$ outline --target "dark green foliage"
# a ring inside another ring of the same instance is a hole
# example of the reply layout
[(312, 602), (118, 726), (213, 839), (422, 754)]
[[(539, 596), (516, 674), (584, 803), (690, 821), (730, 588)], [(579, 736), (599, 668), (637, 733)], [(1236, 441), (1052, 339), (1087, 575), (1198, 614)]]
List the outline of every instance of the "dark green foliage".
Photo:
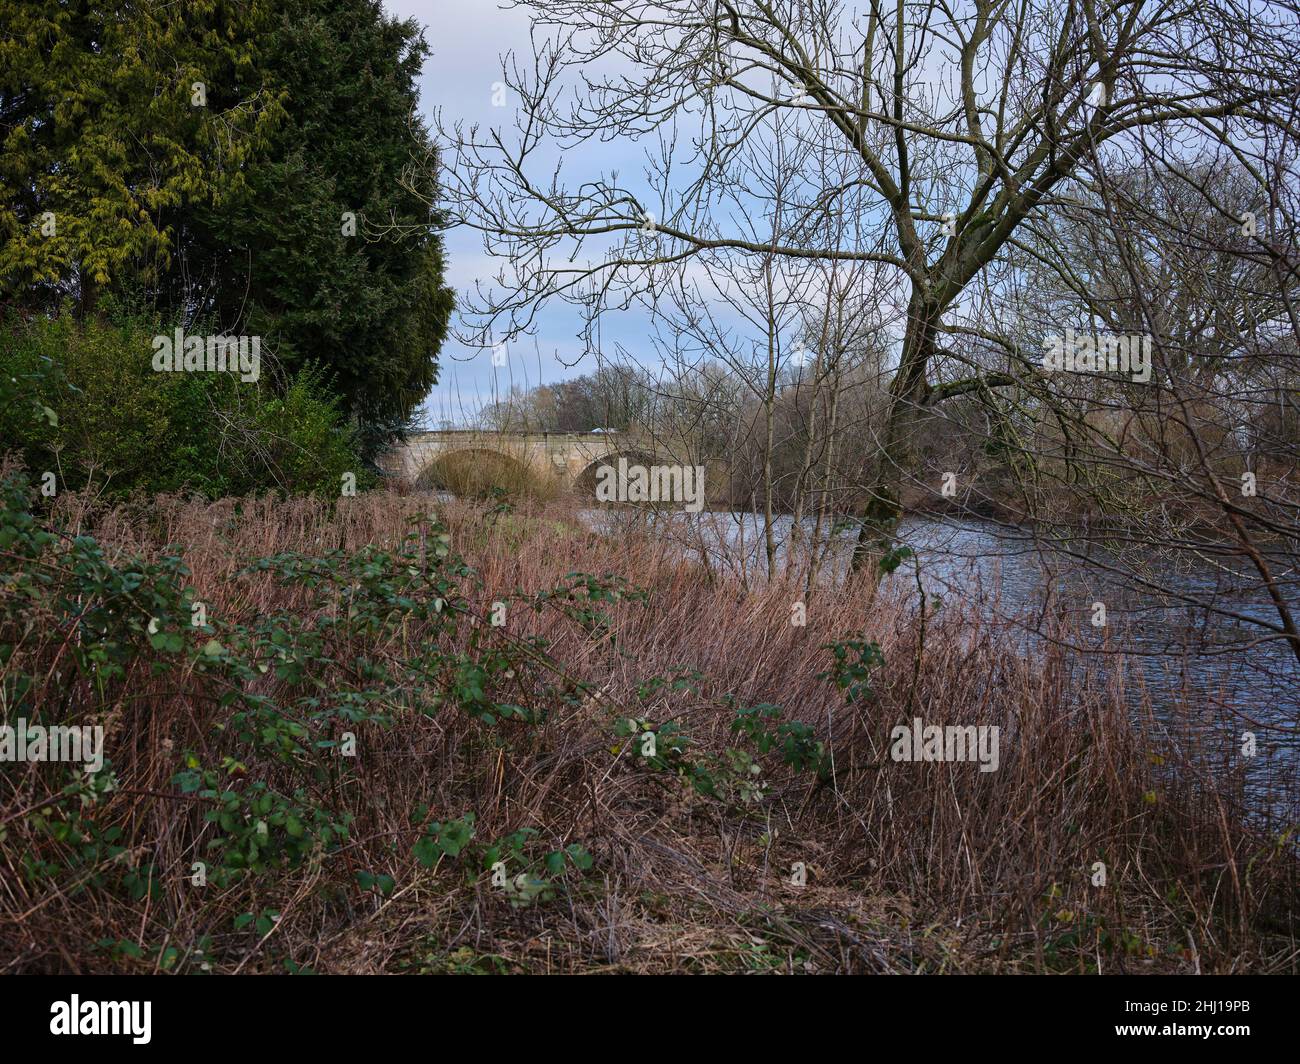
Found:
[[(70, 290), (78, 292), (83, 310), (93, 309), (100, 295), (130, 281), (153, 285), (174, 268), (176, 219), (201, 208), (239, 200), (247, 194), (246, 175), (265, 158), (266, 135), (280, 118), (277, 95), (258, 54), (258, 38), (273, 6), (264, 0), (205, 0), (201, 3), (127, 3), (122, 0), (0, 0), (0, 299), (30, 309), (53, 310)], [(195, 84), (202, 85), (202, 104), (195, 106)]]
[[(94, 539), (46, 529), (31, 511), (29, 486), (14, 477), (0, 484), (0, 655), (6, 723), (20, 715), (35, 723), (83, 723), (137, 689), (142, 677), (186, 676), (197, 704), (217, 706), (214, 741), (185, 755), (172, 780), (181, 795), (193, 797), (206, 828), (194, 853), (218, 888), (329, 856), (347, 842), (356, 816), (365, 813), (349, 745), (364, 741), (368, 729), (391, 727), (400, 714), (457, 711), (487, 727), (504, 720), (538, 720), (559, 696), (546, 677), (555, 667), (540, 647), (501, 642), (489, 626), (476, 624), (464, 591), (477, 585), (475, 573), (450, 552), (442, 526), (421, 521), (396, 552), (373, 548), (313, 556), (289, 553), (254, 560), (245, 575), (299, 591), (303, 606), (268, 610), (241, 624), (197, 612), (188, 570), (174, 553), (153, 564), (130, 558), (111, 562)], [(23, 865), (28, 877), (122, 891), (137, 900), (152, 888), (149, 864), (117, 867), (122, 829), (97, 825), (93, 804), (117, 785), (108, 760), (101, 772), (83, 777), (56, 764), (48, 769), (71, 776), (62, 798), (37, 815), (31, 825), (61, 848), (30, 853)], [(473, 815), (435, 823), (421, 807), (412, 816), (413, 857), (424, 867), (461, 856), (473, 840)], [(56, 677), (44, 664), (15, 668), (14, 652), (37, 605), (65, 658)], [(543, 867), (557, 877), (567, 861), (579, 871), (591, 867), (590, 854), (575, 844), (524, 860), (525, 846), (507, 846), (526, 878)], [(367, 873), (355, 877), (362, 889), (391, 889), (391, 878)], [(552, 880), (534, 876), (536, 888), (520, 904), (553, 896)], [(423, 633), (403, 655), (393, 639), (411, 629)], [(468, 627), (468, 641), (458, 646), (456, 635)], [(4, 788), (7, 766), (0, 766), (0, 793)], [(499, 851), (475, 850), (476, 860)]]
[[(268, 383), (283, 394), (313, 365), (308, 390), (332, 392), (367, 462), (404, 429), (436, 378), (437, 353), (445, 335), (454, 297), (442, 282), (443, 259), (435, 212), (436, 164), (429, 136), (418, 116), (416, 83), (428, 51), (416, 23), (388, 18), (375, 0), (308, 0), (141, 4), (102, 0), (73, 4), (0, 2), (0, 282), (0, 305), (42, 315), (55, 313), (69, 295), (84, 316), (127, 298), (151, 315), (190, 329), (205, 321), (215, 333), (257, 336), (283, 372)], [(152, 432), (129, 422), (126, 409), (118, 426), (139, 440)], [(298, 461), (288, 454), (272, 454), (264, 466)], [(344, 235), (344, 213), (355, 218), (355, 234)], [(130, 375), (109, 368), (116, 388)], [(142, 398), (145, 415), (161, 416)]]
[(872, 698), (871, 675), (874, 670), (884, 663), (884, 655), (879, 645), (875, 641), (847, 640), (825, 645), (834, 655), (834, 665), (831, 670), (818, 674), (818, 678), (832, 682), (842, 692), (850, 705), (864, 703)]
[[(428, 51), (414, 22), (388, 19), (373, 0), (292, 0), (282, 6), (262, 42), (262, 67), (284, 91), (285, 120), (276, 128), (265, 156), (249, 173), (249, 199), (198, 212), (190, 219), (182, 254), (189, 266), (185, 292), (219, 322), (243, 321), (243, 331), (260, 336), (291, 375), (309, 360), (325, 368), (348, 416), (358, 421), (362, 454), (368, 459), (405, 424), (436, 379), (436, 354), (445, 336), (453, 295), (442, 283), (442, 250), (431, 205), (436, 196), (435, 162), (427, 132), (416, 113), (416, 80)], [(346, 214), (354, 215), (355, 235), (343, 232)]]
[(135, 491), (194, 491), (211, 498), (272, 489), (338, 496), (344, 472), (356, 473), (360, 487), (368, 483), (354, 441), (319, 371), (309, 367), (280, 392), (264, 381), (246, 383), (229, 374), (178, 374), (153, 372), (151, 336), (171, 330), (135, 317), (115, 322), (92, 318), (81, 324), (65, 313), (57, 318), (0, 322), (0, 424), (4, 448), (17, 450), (33, 473), (54, 472), (58, 491), (92, 486), (116, 496)]

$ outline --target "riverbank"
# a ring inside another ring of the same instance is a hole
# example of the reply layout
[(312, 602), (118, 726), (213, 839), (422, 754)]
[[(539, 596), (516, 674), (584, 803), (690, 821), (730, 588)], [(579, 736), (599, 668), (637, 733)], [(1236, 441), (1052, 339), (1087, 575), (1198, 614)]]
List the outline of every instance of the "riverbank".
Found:
[[(1133, 720), (1121, 691), (1079, 673), (1049, 648), (1030, 660), (998, 629), (958, 604), (918, 617), (911, 595), (852, 582), (811, 597), (778, 580), (753, 590), (688, 564), (671, 545), (642, 535), (596, 535), (559, 506), (511, 509), (445, 502), (375, 492), (331, 504), (308, 500), (201, 503), (164, 498), (102, 512), (67, 494), (46, 514), (11, 496), (4, 515), (2, 680), (29, 719), (104, 726), (113, 786), (59, 796), (71, 773), (50, 765), (4, 766), (2, 859), (16, 873), (0, 903), (0, 969), (7, 971), (1072, 971), (1294, 971), (1298, 871), (1291, 851), (1235, 817), (1193, 762), (1173, 776), (1160, 731)], [(997, 770), (971, 761), (895, 760), (895, 727), (912, 722), (999, 730)], [(41, 527), (61, 527), (84, 538), (36, 541)]]

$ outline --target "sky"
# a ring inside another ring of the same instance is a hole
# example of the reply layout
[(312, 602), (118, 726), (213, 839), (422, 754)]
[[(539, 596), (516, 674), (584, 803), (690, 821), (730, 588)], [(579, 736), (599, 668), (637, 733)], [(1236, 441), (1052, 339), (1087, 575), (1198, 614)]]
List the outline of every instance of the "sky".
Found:
[[(421, 112), (436, 134), (435, 112), (441, 114), (443, 127), (480, 125), (480, 134), (493, 127), (501, 129), (506, 145), (516, 144), (517, 98), (507, 91), (505, 106), (494, 105), (494, 87), (503, 81), (502, 59), (514, 51), (525, 69), (532, 67), (531, 10), (524, 6), (499, 6), (499, 0), (382, 0), (387, 13), (420, 23), (431, 52), (419, 82)], [(429, 428), (466, 427), (482, 407), (509, 395), (512, 388), (526, 389), (596, 371), (591, 356), (583, 359), (582, 316), (573, 306), (553, 298), (537, 313), (534, 334), (510, 342), (504, 368), (493, 367), (491, 348), (469, 348), (451, 335), (439, 354), (439, 380), (423, 405), (422, 420)], [(579, 150), (561, 155), (538, 148), (529, 169), (533, 180), (549, 181), (552, 162), (562, 163), (561, 183), (571, 188), (617, 171), (619, 184), (647, 203), (657, 203), (660, 195), (646, 181), (646, 152), (654, 147), (653, 139), (622, 138), (585, 140)], [(649, 311), (635, 305), (629, 310), (603, 309), (598, 327), (601, 358), (624, 365), (636, 364), (658, 371), (663, 364), (665, 328), (657, 327)], [(481, 235), (469, 229), (451, 228), (445, 235), (448, 284), (459, 293), (473, 294), (477, 282), (488, 285), (503, 263), (485, 253)], [(688, 279), (708, 293), (733, 282), (699, 262), (686, 264)], [(709, 307), (716, 327), (744, 329), (743, 320), (715, 298)], [(673, 168), (679, 182), (683, 171), (680, 159)], [(799, 281), (806, 289), (817, 279)], [(594, 254), (590, 242), (583, 253)]]
[[(505, 108), (492, 106), (493, 84), (501, 80), (501, 55), (511, 50), (531, 56), (528, 11), (521, 9), (500, 9), (494, 0), (384, 0), (384, 7), (391, 15), (413, 18), (423, 26), (431, 52), (420, 82), (420, 109), (431, 126), (434, 109), (441, 108), (447, 124), (455, 120), (510, 129), (516, 109), (508, 97)], [(541, 317), (537, 334), (511, 345), (505, 368), (492, 367), (490, 350), (472, 349), (449, 337), (440, 354), (439, 381), (424, 404), (424, 420), (432, 427), (441, 427), (445, 420), (460, 426), (469, 419), (477, 407), (507, 394), (512, 384), (527, 387), (570, 378), (596, 369), (590, 361), (568, 366), (580, 357), (579, 317), (570, 307), (555, 303)], [(444, 236), (448, 260), (446, 282), (458, 291), (473, 290), (476, 281), (487, 281), (499, 270), (499, 262), (484, 254), (481, 237), (470, 230), (453, 229)], [(606, 333), (617, 335), (635, 354), (637, 326), (607, 320)], [(598, 158), (602, 146), (594, 144), (582, 163), (600, 168), (615, 157)], [(646, 344), (645, 359), (653, 357)]]
[[(518, 100), (507, 91), (505, 106), (494, 105), (494, 87), (503, 81), (502, 58), (514, 51), (525, 69), (532, 67), (531, 9), (521, 6), (499, 6), (498, 0), (382, 0), (387, 13), (419, 22), (431, 51), (419, 83), (420, 110), (430, 128), (436, 131), (435, 112), (440, 112), (444, 129), (457, 123), (502, 129), (505, 144), (515, 144)], [(466, 427), (482, 407), (509, 395), (512, 387), (526, 389), (592, 372), (597, 368), (579, 337), (583, 323), (577, 309), (554, 298), (539, 310), (534, 333), (510, 343), (504, 368), (493, 367), (491, 349), (467, 347), (451, 335), (439, 354), (439, 381), (423, 404), (422, 421), (429, 428)], [(593, 139), (564, 156), (538, 148), (529, 171), (534, 180), (549, 180), (552, 162), (562, 163), (561, 182), (571, 188), (617, 171), (620, 185), (650, 204), (660, 199), (645, 179), (646, 154), (654, 139)], [(658, 371), (663, 366), (662, 328), (657, 328), (648, 310), (635, 306), (627, 310), (605, 308), (598, 323), (601, 357), (623, 365), (636, 364)], [(481, 236), (472, 230), (452, 228), (443, 237), (448, 257), (446, 280), (457, 292), (473, 294), (477, 281), (488, 285), (503, 263), (485, 253)], [(690, 280), (707, 292), (733, 283), (698, 262), (685, 267)], [(740, 318), (716, 299), (709, 309), (716, 325), (744, 327)], [(679, 162), (673, 169), (679, 182), (683, 171)]]
[[(502, 57), (509, 52), (518, 53), (525, 68), (531, 65), (530, 12), (526, 6), (499, 6), (498, 0), (382, 0), (388, 13), (419, 22), (431, 51), (420, 80), (420, 109), (432, 129), (434, 112), (441, 111), (444, 127), (456, 123), (502, 128), (506, 144), (514, 144), (517, 101), (507, 92), (504, 106), (493, 106), (494, 85), (502, 81)], [(510, 343), (504, 367), (493, 367), (490, 349), (468, 348), (452, 335), (439, 355), (439, 381), (424, 403), (422, 419), (431, 428), (469, 425), (480, 408), (509, 394), (512, 387), (526, 388), (570, 378), (597, 369), (590, 360), (582, 361), (581, 320), (575, 308), (554, 299), (537, 316), (535, 334)], [(617, 169), (621, 183), (652, 204), (656, 198), (638, 179), (644, 143), (595, 139), (565, 157), (562, 182), (572, 187)], [(600, 321), (602, 356), (655, 368), (660, 362), (647, 312), (605, 310)], [(481, 236), (470, 229), (451, 229), (446, 233), (447, 283), (459, 293), (473, 293), (478, 281), (488, 285), (502, 263), (485, 254)], [(531, 177), (545, 179), (550, 175), (533, 166)], [(940, 64), (942, 57), (938, 52), (927, 61)], [(933, 89), (942, 80), (935, 72)], [(901, 319), (902, 304), (893, 316)]]

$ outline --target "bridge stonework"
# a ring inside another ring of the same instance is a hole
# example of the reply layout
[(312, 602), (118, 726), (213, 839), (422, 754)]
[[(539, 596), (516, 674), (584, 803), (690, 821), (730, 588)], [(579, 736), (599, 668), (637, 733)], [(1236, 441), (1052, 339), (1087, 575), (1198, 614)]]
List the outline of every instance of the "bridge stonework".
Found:
[(495, 452), (516, 460), (536, 474), (558, 477), (572, 486), (592, 463), (608, 460), (616, 461), (619, 455), (644, 457), (654, 461), (673, 462), (672, 457), (662, 456), (662, 450), (632, 433), (505, 433), (476, 430), (444, 430), (414, 434), (403, 444), (389, 452), (380, 464), (386, 474), (415, 483), (442, 457), (459, 452)]

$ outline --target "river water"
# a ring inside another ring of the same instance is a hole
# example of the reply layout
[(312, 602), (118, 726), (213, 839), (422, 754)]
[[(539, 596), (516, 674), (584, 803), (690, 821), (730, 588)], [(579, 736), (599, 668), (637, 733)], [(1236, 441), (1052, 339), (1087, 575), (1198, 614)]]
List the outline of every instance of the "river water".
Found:
[[(1198, 747), (1198, 764), (1243, 779), (1253, 807), (1278, 824), (1295, 821), (1300, 809), (1300, 665), (1289, 645), (1255, 622), (1277, 624), (1277, 614), (1254, 574), (1237, 559), (1156, 555), (1146, 546), (1134, 548), (1042, 541), (1023, 529), (978, 520), (911, 517), (901, 525), (897, 539), (915, 553), (885, 580), (914, 590), (918, 577), (929, 603), (959, 603), (1003, 627), (1029, 653), (1047, 638), (1065, 639), (1082, 682), (1104, 682), (1123, 669), (1124, 691), (1136, 709), (1147, 707), (1171, 742)], [(583, 514), (592, 527), (609, 531), (631, 522), (681, 543), (685, 551), (754, 584), (763, 580), (766, 566), (760, 516), (743, 513), (658, 514), (593, 509)], [(821, 576), (835, 580), (846, 571), (855, 532), (840, 532)], [(1294, 611), (1300, 613), (1296, 600), (1297, 558), (1273, 557), (1272, 566)], [(774, 521), (779, 570), (785, 566), (793, 521), (788, 515)], [(1243, 732), (1255, 735), (1256, 755), (1242, 757)], [(1097, 603), (1105, 608), (1105, 626), (1098, 625)]]

